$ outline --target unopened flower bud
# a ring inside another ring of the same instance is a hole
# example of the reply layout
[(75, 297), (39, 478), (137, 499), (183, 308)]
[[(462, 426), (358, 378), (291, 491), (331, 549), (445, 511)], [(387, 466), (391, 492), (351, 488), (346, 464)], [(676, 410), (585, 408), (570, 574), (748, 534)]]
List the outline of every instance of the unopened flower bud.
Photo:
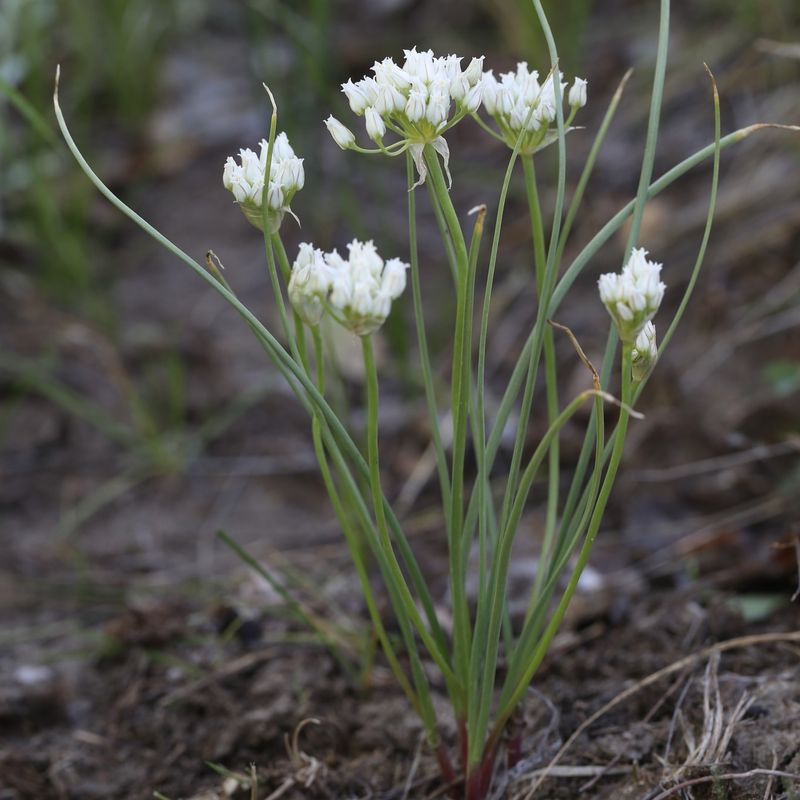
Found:
[(375, 80), (382, 85), (388, 85), (401, 90), (407, 88), (410, 82), (410, 76), (389, 57), (380, 62), (375, 62), (372, 69), (375, 75)]
[(386, 293), (381, 289), (374, 295), (372, 312), (376, 320), (384, 320), (388, 317), (391, 310), (392, 297)]
[(648, 376), (656, 362), (658, 353), (656, 341), (656, 329), (652, 322), (648, 321), (637, 336), (631, 353), (632, 365), (632, 377), (635, 382), (640, 382)]
[(463, 104), (464, 108), (470, 113), (475, 113), (481, 105), (482, 100), (483, 88), (482, 84), (478, 82), (470, 89), (465, 98)]
[(280, 185), (271, 181), (268, 187), (267, 194), (267, 203), (270, 209), (279, 210), (283, 207), (284, 201), (284, 192)]
[(303, 188), (305, 179), (303, 159), (293, 157), (283, 161), (283, 172), (281, 184), (286, 192), (291, 194)]
[[(273, 145), (273, 151), (272, 156), (273, 162), (296, 157), (293, 149), (288, 142), (288, 138), (285, 132), (280, 132), (275, 138)], [(262, 151), (266, 156), (266, 149)]]
[(358, 281), (354, 284), (350, 300), (350, 311), (353, 316), (362, 317), (372, 316), (374, 304), (373, 295), (369, 287), (365, 282)]
[(383, 271), (381, 285), (381, 291), (387, 295), (390, 299), (394, 299), (400, 296), (405, 289), (407, 281), (406, 274), (409, 265), (396, 258), (393, 258), (386, 262)]
[(383, 116), (397, 111), (401, 111), (405, 108), (406, 99), (394, 85), (388, 84), (380, 87), (374, 105), (374, 109)]
[(355, 137), (352, 131), (331, 115), (325, 120), (325, 124), (330, 134), (334, 141), (341, 149), (346, 150), (350, 148), (355, 142)]
[(366, 130), (369, 137), (373, 140), (377, 142), (381, 141), (386, 131), (385, 123), (378, 112), (372, 107), (368, 107), (365, 111)]
[(331, 281), (331, 287), (330, 302), (333, 307), (337, 309), (343, 309), (350, 305), (353, 292), (353, 278), (349, 271), (347, 262), (343, 260), (335, 250), (331, 253), (326, 255), (326, 262), (333, 267), (333, 273)]
[(324, 302), (330, 287), (330, 278), (329, 271), (321, 251), (306, 243), (301, 243), (299, 250), (299, 254), (293, 265), (288, 287), (288, 293), (291, 304), (304, 322), (313, 326), (319, 324), (324, 312)]
[(470, 89), (471, 88), (469, 82), (463, 74), (459, 74), (454, 77), (450, 83), (449, 90), (450, 97), (458, 103), (461, 103)]
[(483, 72), (484, 55), (480, 57), (473, 57), (463, 74), (471, 87), (475, 86), (481, 79)]
[(490, 115), (494, 115), (497, 110), (498, 84), (493, 75), (492, 70), (488, 70), (484, 75), (481, 81), (482, 91), (482, 100), (485, 108)]
[(410, 122), (417, 122), (425, 116), (426, 108), (426, 100), (422, 92), (418, 91), (412, 89), (409, 94), (409, 98), (405, 107), (405, 113)]
[(450, 100), (449, 96), (442, 92), (437, 92), (432, 94), (428, 101), (425, 118), (433, 125), (438, 126), (446, 121), (449, 111)]
[(570, 89), (568, 97), (568, 101), (571, 107), (582, 107), (586, 105), (587, 101), (587, 81), (583, 79), (576, 77), (574, 81), (573, 85)]
[(350, 79), (342, 85), (342, 91), (346, 96), (352, 111), (359, 115), (363, 114), (369, 103), (368, 98), (360, 85), (356, 84)]

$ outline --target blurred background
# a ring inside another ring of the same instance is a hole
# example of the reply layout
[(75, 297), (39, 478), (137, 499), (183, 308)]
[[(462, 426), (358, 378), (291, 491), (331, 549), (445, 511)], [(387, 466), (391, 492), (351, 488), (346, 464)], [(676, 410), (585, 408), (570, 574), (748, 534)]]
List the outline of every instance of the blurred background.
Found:
[[(283, 756), (282, 733), (345, 691), (334, 661), (325, 668), (333, 689), (321, 700), (304, 684), (303, 664), (327, 657), (276, 595), (215, 538), (222, 528), (274, 571), (308, 607), (332, 613), (337, 630), (362, 642), (361, 611), (349, 563), (317, 473), (306, 419), (246, 328), (210, 289), (101, 199), (73, 162), (57, 131), (51, 102), (55, 66), (61, 64), (61, 103), (74, 137), (96, 171), (123, 199), (197, 260), (213, 248), (238, 294), (269, 323), (275, 322), (261, 240), (220, 184), (224, 159), (267, 135), (269, 107), (261, 83), (268, 82), (279, 104), (279, 123), (306, 164), (306, 186), (293, 203), (303, 228), (287, 218), (282, 230), (291, 258), (300, 240), (340, 248), (353, 237), (374, 238), (381, 252), (406, 255), (406, 180), (400, 164), (339, 151), (321, 122), (331, 112), (361, 134), (338, 85), (366, 74), (373, 61), (411, 46), (485, 57), (487, 66), (503, 72), (521, 59), (547, 71), (549, 59), (529, 0), (102, 0), (2, 0), (0, 17), (0, 677), (0, 798), (147, 797), (157, 788), (181, 797), (216, 779), (202, 761), (224, 761), (232, 768)], [(632, 426), (625, 465), (594, 556), (592, 595), (577, 606), (568, 630), (623, 630), (676, 596), (697, 629), (687, 641), (668, 636), (665, 649), (696, 646), (721, 619), (728, 634), (767, 624), (798, 627), (790, 599), (796, 587), (800, 480), (800, 137), (764, 130), (723, 153), (718, 213), (706, 265), (683, 324), (641, 401), (646, 419)], [(696, 0), (674, 4), (669, 66), (656, 175), (713, 140), (713, 110), (703, 61), (715, 72), (722, 99), (723, 133), (758, 122), (800, 123), (800, 7), (795, 0)], [(552, 0), (547, 3), (566, 75), (589, 78), (589, 102), (569, 139), (568, 190), (573, 185), (611, 95), (628, 67), (635, 70), (595, 169), (566, 259), (636, 192), (657, 36), (658, 3), (638, 0)], [(433, 486), (409, 482), (427, 443), (409, 309), (400, 304), (381, 335), (386, 491), (401, 500), (403, 516), (444, 603), (444, 549)], [(498, 399), (530, 324), (535, 305), (522, 174), (514, 179), (501, 248), (490, 354), (491, 398)], [(700, 244), (708, 200), (711, 164), (705, 163), (650, 203), (641, 239), (664, 270), (673, 311)], [(461, 212), (484, 201), (493, 215), (508, 153), (467, 120), (450, 137), (455, 204)], [(437, 367), (446, 374), (453, 294), (427, 196), (418, 191), (425, 300)], [(593, 260), (559, 313), (594, 361), (600, 362), (609, 321), (596, 296), (596, 275), (619, 266), (624, 241), (617, 237)], [(174, 710), (172, 694), (252, 651), (267, 648), (284, 667), (258, 670), (259, 690), (237, 684)], [(359, 372), (350, 341), (341, 341), (341, 403), (358, 426)], [(568, 342), (558, 341), (560, 389), (565, 398), (582, 388), (586, 377)], [(541, 519), (540, 492), (523, 527), (522, 574), (528, 579)], [(551, 207), (555, 152), (544, 151), (538, 167), (546, 209)], [(566, 433), (562, 455), (565, 470), (577, 459), (581, 428)], [(372, 730), (372, 746), (382, 753), (410, 746), (401, 736), (387, 743)], [(343, 755), (330, 732), (320, 738), (341, 773)], [(289, 664), (296, 684), (289, 706), (279, 704)], [(271, 709), (253, 720), (244, 712), (252, 705)]]

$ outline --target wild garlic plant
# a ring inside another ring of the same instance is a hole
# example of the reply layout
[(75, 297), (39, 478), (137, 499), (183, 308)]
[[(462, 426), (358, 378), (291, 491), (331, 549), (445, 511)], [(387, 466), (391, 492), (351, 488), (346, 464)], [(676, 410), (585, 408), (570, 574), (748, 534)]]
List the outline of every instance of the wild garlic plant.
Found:
[[(268, 268), (280, 320), (280, 332), (271, 332), (212, 264), (204, 268), (118, 199), (92, 171), (71, 137), (55, 97), (56, 116), (68, 146), (87, 175), (113, 204), (208, 282), (243, 318), (310, 417), (313, 443), (322, 477), (351, 554), (372, 625), (396, 680), (420, 718), (446, 780), (462, 775), (465, 798), (479, 800), (488, 795), (501, 747), (511, 763), (520, 757), (520, 739), (505, 734), (564, 616), (596, 538), (621, 461), (629, 419), (659, 355), (669, 343), (694, 288), (708, 242), (715, 205), (720, 151), (764, 126), (757, 125), (720, 137), (719, 103), (714, 86), (715, 136), (713, 142), (653, 181), (652, 174), (667, 56), (669, 1), (663, 0), (650, 115), (637, 196), (608, 221), (569, 263), (563, 263), (565, 245), (598, 154), (619, 103), (627, 75), (611, 99), (567, 207), (566, 148), (571, 122), (587, 102), (587, 82), (577, 78), (569, 89), (560, 72), (555, 44), (539, 0), (533, 0), (548, 42), (551, 70), (542, 77), (521, 62), (515, 71), (495, 77), (479, 56), (470, 60), (409, 49), (400, 64), (389, 58), (375, 63), (370, 76), (343, 84), (343, 91), (376, 147), (362, 147), (346, 124), (330, 116), (325, 123), (336, 144), (349, 153), (406, 159), (409, 247), (402, 253), (380, 253), (372, 241), (351, 240), (345, 256), (304, 243), (292, 260), (280, 234), (292, 201), (300, 207), (305, 168), (278, 127), (274, 100), (269, 137), (261, 142), (259, 155), (246, 149), (225, 164), (222, 180), (249, 221), (263, 232)], [(435, 454), (449, 564), (452, 626), (441, 621), (422, 567), (382, 482), (379, 443), (379, 378), (372, 341), (408, 282), (410, 278), (420, 370)], [(538, 294), (527, 337), (495, 412), (488, 414), (486, 399), (486, 357), (491, 325), (491, 301), (508, 187), (521, 160), (531, 223), (531, 281)], [(653, 321), (665, 293), (660, 267), (637, 242), (645, 203), (700, 162), (713, 158), (711, 197), (704, 232), (690, 280), (659, 348)], [(439, 392), (428, 345), (416, 224), (416, 193), (426, 184), (454, 281), (456, 308), (448, 394)], [(621, 272), (600, 277), (598, 298), (612, 318), (601, 370), (595, 370), (570, 331), (554, 321), (565, 295), (603, 245), (630, 220)], [(486, 189), (485, 205), (465, 215), (450, 194), (448, 130), (470, 119), (511, 151), (498, 194)], [(366, 453), (326, 399), (326, 317), (361, 339), (366, 384)], [(545, 470), (548, 492), (541, 551), (524, 619), (513, 621), (508, 610), (507, 585), (512, 550), (534, 481)], [(592, 376), (593, 387), (569, 399), (560, 397), (554, 345), (554, 335), (567, 335)], [(586, 403), (592, 406), (583, 446), (564, 497), (558, 439), (563, 428)], [(431, 684), (445, 687), (459, 731), (456, 760), (442, 739)], [(547, 225), (540, 203), (536, 164), (542, 156), (557, 161), (555, 205)], [(403, 644), (387, 632), (371, 577), (377, 568)], [(507, 469), (500, 465), (501, 440), (516, 410), (516, 433)], [(547, 430), (531, 453), (525, 447), (534, 415), (547, 415)], [(472, 603), (466, 592), (473, 552), (477, 552), (477, 596)], [(482, 233), (488, 218), (495, 219), (487, 258), (481, 248)], [(539, 369), (544, 368), (544, 401), (533, 404)], [(450, 414), (453, 432), (447, 443), (441, 419)], [(614, 415), (614, 429), (606, 431), (606, 414)], [(467, 470), (467, 453), (474, 454), (475, 470)]]

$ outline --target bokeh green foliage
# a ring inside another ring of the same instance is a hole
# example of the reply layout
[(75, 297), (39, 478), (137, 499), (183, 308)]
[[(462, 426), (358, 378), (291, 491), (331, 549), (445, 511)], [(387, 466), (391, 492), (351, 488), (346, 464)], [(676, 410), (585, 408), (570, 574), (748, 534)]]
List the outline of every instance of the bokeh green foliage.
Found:
[[(783, 40), (800, 35), (800, 3), (795, 0), (696, 0), (684, 8), (683, 12), (701, 19), (707, 17), (719, 19), (722, 14), (745, 37), (772, 37)], [(547, 68), (546, 47), (531, 0), (478, 0), (494, 19), (508, 49), (519, 58), (525, 58), (540, 69)], [(601, 19), (605, 9), (612, 5), (608, 0), (544, 0), (543, 4), (560, 47), (560, 55), (567, 70), (589, 71), (583, 57), (585, 37), (592, 13)], [(646, 6), (657, 7), (655, 3), (629, 2), (632, 12), (646, 11)]]
[[(180, 37), (192, 33), (209, 6), (205, 0), (166, 2), (159, 0), (4, 0), (0, 5), (0, 112), (0, 282), (7, 276), (24, 276), (50, 304), (89, 321), (114, 339), (117, 323), (108, 291), (115, 274), (113, 260), (101, 257), (108, 243), (90, 228), (91, 188), (76, 175), (57, 131), (52, 111), (53, 82), (57, 64), (69, 78), (70, 90), (67, 102), (81, 136), (119, 165), (127, 163), (118, 154), (134, 152), (145, 137), (148, 121), (157, 101), (165, 55)], [(180, 470), (187, 449), (199, 447), (203, 436), (185, 437), (185, 367), (179, 356), (169, 349), (137, 375), (129, 374), (122, 360), (113, 357), (118, 380), (108, 379), (121, 393), (126, 412), (124, 421), (108, 414), (89, 396), (62, 381), (55, 340), (46, 352), (30, 358), (0, 351), (0, 377), (10, 382), (10, 398), (1, 411), (11, 420), (14, 405), (30, 393), (43, 396), (71, 417), (84, 420), (117, 443), (126, 454), (121, 472), (66, 513), (63, 528), (67, 532), (132, 485), (149, 476)]]
[[(0, 6), (0, 104), (4, 120), (0, 128), (0, 236), (8, 243), (0, 267), (23, 267), (51, 299), (64, 306), (78, 305), (99, 315), (105, 305), (97, 294), (97, 276), (93, 271), (86, 228), (90, 191), (66, 166), (62, 145), (46, 131), (55, 130), (50, 107), (55, 66), (60, 62), (70, 74), (70, 106), (82, 135), (97, 140), (111, 131), (128, 143), (140, 135), (156, 99), (163, 55), (175, 33), (196, 18), (202, 3), (165, 3), (158, 0), (104, 0), (98, 3), (75, 0), (5, 0)], [(24, 99), (26, 113), (21, 113), (19, 97)]]
[[(527, 60), (538, 69), (545, 72), (549, 71), (548, 49), (533, 4), (528, 0), (480, 0), (494, 18), (508, 50), (518, 58)], [(543, 4), (555, 36), (559, 42), (560, 56), (566, 71), (580, 69), (583, 65), (581, 55), (584, 35), (594, 0), (546, 0)]]
[(788, 36), (796, 36), (800, 30), (800, 4), (795, 0), (734, 0), (703, 0), (698, 6), (707, 14), (729, 14), (732, 22), (743, 31), (755, 35), (773, 37), (784, 39)]

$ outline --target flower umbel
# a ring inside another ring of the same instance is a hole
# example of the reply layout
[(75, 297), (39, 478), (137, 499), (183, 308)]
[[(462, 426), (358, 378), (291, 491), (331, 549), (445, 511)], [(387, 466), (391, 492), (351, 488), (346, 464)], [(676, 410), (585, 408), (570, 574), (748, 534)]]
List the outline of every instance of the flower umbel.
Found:
[(652, 322), (648, 321), (642, 329), (635, 340), (631, 355), (633, 380), (638, 383), (645, 379), (650, 373), (656, 362), (658, 353), (656, 341), (656, 328)]
[(482, 98), (485, 109), (495, 119), (504, 140), (512, 149), (522, 133), (523, 137), (520, 153), (531, 154), (553, 142), (558, 133), (550, 128), (557, 118), (556, 108), (557, 104), (555, 80), (560, 80), (560, 94), (562, 101), (568, 100), (572, 112), (567, 121), (568, 125), (579, 108), (587, 103), (587, 81), (577, 78), (567, 95), (567, 83), (562, 80), (562, 74), (555, 69), (540, 85), (538, 71), (529, 71), (527, 62), (518, 62), (516, 72), (501, 73), (498, 80), (490, 69), (484, 73), (482, 80)]
[[(400, 66), (388, 57), (372, 66), (373, 76), (367, 76), (356, 82), (349, 80), (341, 86), (354, 113), (364, 117), (368, 136), (378, 144), (381, 152), (396, 156), (410, 146), (422, 180), (426, 177), (421, 154), (425, 144), (432, 144), (447, 164), (447, 145), (441, 135), (467, 115), (476, 112), (480, 105), (482, 93), (483, 57), (473, 58), (465, 69), (461, 68), (462, 57), (454, 55), (436, 57), (431, 50), (419, 52), (414, 48), (404, 51), (404, 60)], [(385, 146), (382, 140), (388, 129), (402, 137), (398, 142)], [(341, 146), (342, 131), (328, 124), (329, 129), (336, 142)]]
[[(239, 150), (240, 164), (230, 157), (226, 160), (223, 175), (223, 184), (233, 195), (248, 220), (259, 229), (263, 228), (262, 201), (264, 197), (265, 175), (267, 170), (268, 142), (262, 138), (259, 156), (249, 148)], [(303, 159), (297, 158), (283, 131), (274, 140), (266, 194), (268, 234), (277, 232), (286, 212), (291, 212), (290, 204), (296, 192), (303, 188), (304, 182)]]
[(339, 323), (359, 336), (366, 336), (376, 331), (388, 317), (392, 301), (399, 297), (405, 289), (408, 264), (396, 258), (383, 262), (372, 241), (362, 242), (354, 239), (348, 246), (349, 259), (343, 259), (335, 249), (327, 254), (307, 243), (300, 244), (300, 251), (293, 265), (288, 290), (290, 301), (301, 318), (309, 325), (318, 325), (326, 310)]
[(630, 344), (634, 343), (647, 322), (654, 316), (663, 298), (666, 286), (660, 279), (661, 264), (647, 260), (647, 250), (640, 248), (633, 250), (629, 259), (621, 273), (609, 273), (601, 275), (598, 281), (600, 297), (615, 322), (621, 340)]

